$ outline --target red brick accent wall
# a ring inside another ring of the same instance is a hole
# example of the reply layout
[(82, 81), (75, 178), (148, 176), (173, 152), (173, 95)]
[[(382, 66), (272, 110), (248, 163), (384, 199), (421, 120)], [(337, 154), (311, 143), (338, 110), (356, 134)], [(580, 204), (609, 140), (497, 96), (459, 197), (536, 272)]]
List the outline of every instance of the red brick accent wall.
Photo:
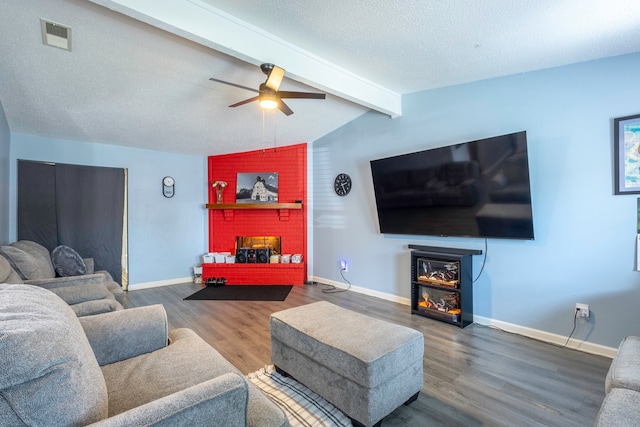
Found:
[[(278, 194), (278, 203), (291, 203), (302, 200), (302, 209), (270, 210), (209, 210), (209, 252), (234, 252), (236, 237), (243, 235), (281, 236), (281, 249), (283, 254), (301, 254), (305, 263), (307, 255), (307, 143), (290, 146), (208, 157), (209, 203), (216, 204), (216, 193), (210, 184), (216, 181), (226, 181), (228, 185), (223, 194), (223, 203), (235, 204), (236, 182), (237, 173), (266, 172), (277, 172), (279, 185)], [(263, 277), (252, 280), (248, 277), (246, 265), (235, 265), (217, 266), (221, 277), (227, 278), (229, 284), (268, 284)], [(285, 269), (274, 267), (272, 272), (279, 283), (271, 284), (303, 284), (307, 277), (305, 266), (303, 275), (296, 269)], [(206, 270), (215, 277), (216, 271), (210, 264)], [(291, 272), (290, 283), (280, 283), (288, 278), (287, 271)], [(203, 280), (207, 275), (203, 268)], [(265, 269), (260, 269), (263, 274)]]

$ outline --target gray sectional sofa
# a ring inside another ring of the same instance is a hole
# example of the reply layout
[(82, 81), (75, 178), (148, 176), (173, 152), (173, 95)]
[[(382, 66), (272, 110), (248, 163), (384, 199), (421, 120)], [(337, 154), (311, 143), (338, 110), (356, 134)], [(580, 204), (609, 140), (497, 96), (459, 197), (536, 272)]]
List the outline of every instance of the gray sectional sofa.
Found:
[[(57, 261), (55, 268), (50, 252), (44, 247), (34, 241), (21, 240), (8, 245), (0, 246), (0, 283), (29, 284), (47, 289), (55, 293), (71, 306), (77, 316), (82, 316), (114, 311), (123, 309), (122, 303), (124, 292), (107, 271), (100, 271), (94, 272), (94, 262), (92, 258), (85, 258), (65, 256), (64, 251), (57, 251), (62, 257), (54, 257)], [(60, 277), (56, 273), (56, 269), (67, 275)], [(73, 253), (69, 248), (61, 246), (60, 249), (67, 249)]]
[(8, 369), (0, 370), (0, 426), (7, 426), (190, 426), (255, 426), (276, 427), (289, 425), (285, 414), (255, 386), (213, 348), (189, 329), (168, 330), (166, 314), (161, 304), (82, 317), (77, 317), (69, 305), (50, 291), (39, 287), (19, 284), (0, 284), (0, 364)]
[(606, 395), (598, 414), (594, 425), (598, 427), (617, 427), (636, 426), (640, 425), (640, 336), (627, 336), (621, 343), (609, 369), (605, 383), (605, 389)]

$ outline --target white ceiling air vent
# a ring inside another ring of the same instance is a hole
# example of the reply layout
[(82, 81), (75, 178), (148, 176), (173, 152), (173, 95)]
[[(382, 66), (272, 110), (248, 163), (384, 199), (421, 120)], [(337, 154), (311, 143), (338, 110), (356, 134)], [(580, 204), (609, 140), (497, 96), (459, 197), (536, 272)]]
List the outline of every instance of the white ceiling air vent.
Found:
[(71, 51), (71, 28), (60, 24), (41, 19), (41, 26), (43, 41), (44, 44), (55, 47)]

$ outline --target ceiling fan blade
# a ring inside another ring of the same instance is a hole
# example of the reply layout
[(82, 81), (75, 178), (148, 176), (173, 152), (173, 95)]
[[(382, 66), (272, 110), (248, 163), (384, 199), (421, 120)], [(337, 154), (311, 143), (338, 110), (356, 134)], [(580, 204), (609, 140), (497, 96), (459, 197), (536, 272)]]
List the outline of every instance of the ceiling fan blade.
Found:
[(287, 98), (310, 99), (325, 99), (327, 94), (321, 93), (315, 93), (299, 92), (279, 91), (277, 95), (281, 98)]
[(284, 113), (285, 115), (289, 116), (293, 114), (293, 111), (280, 99), (278, 103), (278, 109)]
[(258, 93), (259, 91), (254, 88), (251, 88), (237, 84), (213, 78), (210, 78), (209, 80), (221, 83), (228, 85)]
[(257, 96), (239, 102), (228, 106), (231, 107), (235, 107), (239, 106), (255, 101), (257, 101), (259, 97)]
[(272, 67), (268, 74), (265, 82), (265, 86), (275, 92), (277, 92), (280, 86), (284, 76), (285, 70), (272, 64)]

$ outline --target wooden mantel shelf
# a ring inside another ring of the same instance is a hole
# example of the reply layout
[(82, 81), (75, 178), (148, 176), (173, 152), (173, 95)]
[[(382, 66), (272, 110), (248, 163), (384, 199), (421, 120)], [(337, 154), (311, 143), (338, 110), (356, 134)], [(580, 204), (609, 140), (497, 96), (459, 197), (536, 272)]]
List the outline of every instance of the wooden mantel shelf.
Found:
[(223, 210), (229, 210), (252, 209), (302, 209), (302, 203), (245, 203), (241, 204), (206, 204), (206, 209)]
[(289, 210), (293, 209), (298, 210), (302, 209), (302, 203), (244, 203), (242, 204), (206, 204), (206, 208), (212, 210), (221, 210), (225, 221), (234, 221), (234, 212), (238, 210), (277, 210), (280, 221), (289, 221)]

